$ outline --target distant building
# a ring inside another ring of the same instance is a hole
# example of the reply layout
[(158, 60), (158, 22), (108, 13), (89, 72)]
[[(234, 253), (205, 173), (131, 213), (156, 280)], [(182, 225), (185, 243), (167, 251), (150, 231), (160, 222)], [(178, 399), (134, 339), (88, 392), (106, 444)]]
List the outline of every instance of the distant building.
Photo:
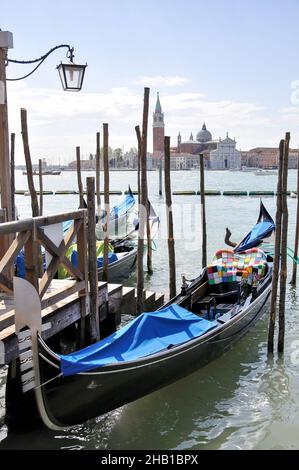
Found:
[(217, 141), (213, 140), (211, 132), (206, 128), (206, 124), (203, 122), (202, 128), (196, 135), (196, 139), (194, 139), (192, 131), (190, 135), (189, 140), (182, 141), (181, 137), (181, 133), (179, 132), (177, 140), (177, 147), (173, 147), (171, 151), (178, 153), (183, 153), (188, 154), (197, 155), (205, 150), (211, 150), (216, 149), (217, 145)]
[(164, 155), (164, 137), (165, 133), (164, 116), (161, 106), (159, 97), (159, 93), (157, 93), (157, 98), (156, 102), (155, 111), (153, 114), (153, 151), (151, 167), (156, 168), (159, 166), (161, 159)]
[(210, 163), (209, 166), (212, 169), (241, 169), (241, 153), (236, 148), (236, 143), (235, 139), (230, 139), (227, 132), (226, 139), (217, 141), (217, 148), (210, 151), (209, 160)]
[[(267, 169), (274, 168), (278, 168), (278, 161), (279, 151), (278, 147), (258, 147), (252, 149), (248, 151), (241, 151), (241, 162), (242, 166), (260, 168)], [(298, 149), (289, 149), (289, 161), (288, 168), (293, 169), (297, 168), (298, 156)]]

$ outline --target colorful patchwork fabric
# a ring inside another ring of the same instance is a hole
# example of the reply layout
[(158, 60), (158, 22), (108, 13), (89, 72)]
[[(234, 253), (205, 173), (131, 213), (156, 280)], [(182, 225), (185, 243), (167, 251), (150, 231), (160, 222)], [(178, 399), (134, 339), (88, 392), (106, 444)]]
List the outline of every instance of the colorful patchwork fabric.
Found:
[(254, 248), (247, 250), (243, 253), (235, 253), (230, 250), (218, 250), (213, 257), (213, 263), (207, 267), (208, 278), (209, 284), (218, 284), (227, 282), (240, 281), (243, 279), (247, 280), (248, 284), (252, 284), (254, 279), (258, 281), (265, 276), (267, 268), (267, 263), (266, 256), (263, 251), (257, 248)]

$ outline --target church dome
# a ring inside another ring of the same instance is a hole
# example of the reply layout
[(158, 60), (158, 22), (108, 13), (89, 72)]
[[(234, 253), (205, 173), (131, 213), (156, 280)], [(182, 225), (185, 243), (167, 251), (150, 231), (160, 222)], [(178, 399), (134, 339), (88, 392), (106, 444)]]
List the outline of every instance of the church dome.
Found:
[(196, 138), (197, 141), (203, 143), (207, 142), (212, 141), (212, 135), (206, 128), (205, 122), (204, 124), (203, 122), (202, 130), (197, 133)]

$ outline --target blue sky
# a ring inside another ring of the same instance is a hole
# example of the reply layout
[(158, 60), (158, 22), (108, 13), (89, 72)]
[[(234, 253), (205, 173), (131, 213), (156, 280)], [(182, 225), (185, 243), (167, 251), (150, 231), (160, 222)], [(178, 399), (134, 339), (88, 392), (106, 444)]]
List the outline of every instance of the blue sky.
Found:
[[(24, 60), (38, 57), (57, 44), (68, 43), (75, 47), (75, 61), (88, 63), (82, 93), (67, 93), (62, 91), (55, 66), (66, 57), (63, 49), (53, 53), (33, 76), (19, 82), (9, 83), (8, 90), (10, 131), (17, 133), (17, 141), (21, 141), (19, 111), (22, 106), (28, 109), (31, 151), (33, 160), (43, 157), (57, 161), (71, 161), (75, 153), (75, 145), (81, 145), (83, 156), (94, 151), (95, 134), (106, 121), (110, 126), (110, 144), (128, 149), (136, 144), (134, 126), (141, 123), (143, 91), (144, 85), (151, 88), (151, 104), (149, 126), (149, 151), (152, 147), (151, 118), (156, 94), (159, 90), (165, 118), (166, 130), (174, 146), (178, 130), (186, 140), (192, 131), (195, 135), (204, 120), (215, 138), (224, 137), (227, 131), (236, 139), (238, 148), (247, 149), (257, 146), (276, 146), (286, 131), (291, 131), (291, 147), (297, 147), (299, 140), (298, 124), (299, 110), (296, 91), (299, 87), (298, 30), (299, 0), (205, 0), (109, 0), (62, 1), (52, 0), (1, 0), (1, 29), (13, 31), (14, 37), (14, 49), (9, 51), (9, 57)], [(23, 66), (8, 65), (7, 77), (23, 75), (27, 68)], [(23, 161), (20, 145), (17, 161)]]

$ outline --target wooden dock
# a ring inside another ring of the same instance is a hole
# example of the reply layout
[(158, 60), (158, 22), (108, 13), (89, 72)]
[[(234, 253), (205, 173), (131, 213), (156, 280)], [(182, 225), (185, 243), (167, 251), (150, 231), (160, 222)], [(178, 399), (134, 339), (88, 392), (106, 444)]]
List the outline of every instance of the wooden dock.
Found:
[[(61, 295), (66, 292), (70, 292), (75, 281), (71, 280), (60, 280), (54, 279), (45, 295), (44, 306), (42, 310), (42, 323), (51, 326), (43, 332), (43, 338), (47, 339), (62, 331), (69, 326), (79, 321), (81, 317), (80, 306), (80, 299), (78, 293), (74, 293), (69, 295)], [(126, 287), (120, 284), (108, 284), (104, 282), (99, 282), (99, 302), (100, 324), (110, 316), (114, 317), (117, 327), (121, 322), (121, 314), (127, 314), (136, 315), (136, 291), (134, 287)], [(17, 338), (15, 334), (14, 317), (14, 305), (13, 296), (3, 293), (0, 296), (0, 364), (8, 364), (18, 356)], [(155, 310), (163, 305), (164, 301), (164, 294), (145, 291), (145, 311)], [(47, 300), (54, 296), (62, 298), (55, 303), (47, 306)]]
[[(87, 238), (86, 209), (81, 209), (77, 211), (44, 217), (37, 217), (14, 222), (0, 223), (0, 235), (9, 235), (14, 237), (13, 241), (0, 260), (0, 312), (0, 364), (8, 364), (18, 357), (17, 338), (15, 334), (14, 315), (14, 302), (12, 277), (15, 259), (20, 250), (24, 248), (25, 270), (25, 277), (36, 289), (39, 294), (42, 310), (42, 321), (47, 327), (43, 332), (44, 339), (50, 338), (73, 324), (78, 323), (82, 339), (87, 334), (85, 320), (90, 314), (90, 293), (89, 282), (91, 278), (87, 268)], [(136, 315), (136, 291), (134, 287), (125, 287), (120, 284), (111, 284), (104, 282), (98, 282), (98, 309), (95, 313), (99, 319), (101, 338), (115, 330), (120, 323), (122, 314)], [(73, 220), (72, 225), (62, 239), (56, 245), (51, 239), (46, 227), (59, 224), (69, 220)], [(144, 291), (144, 311), (155, 310), (163, 305), (165, 295)], [(77, 243), (78, 255), (78, 267), (73, 266), (66, 256), (66, 251), (75, 239)], [(45, 271), (41, 273), (41, 244), (51, 257)], [(70, 274), (70, 279), (56, 279), (58, 270), (62, 264)]]

